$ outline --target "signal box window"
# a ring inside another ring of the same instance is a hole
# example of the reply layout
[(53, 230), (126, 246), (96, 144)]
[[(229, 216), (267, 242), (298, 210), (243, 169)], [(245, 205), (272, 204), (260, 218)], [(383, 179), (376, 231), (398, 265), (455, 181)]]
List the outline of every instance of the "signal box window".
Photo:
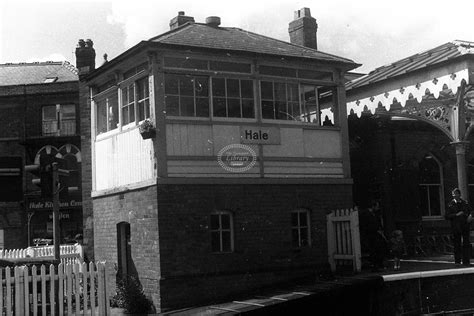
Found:
[(211, 215), (210, 217), (211, 243), (211, 248), (212, 252), (221, 253), (228, 252), (232, 252), (234, 247), (233, 242), (233, 221), (232, 214), (229, 212), (222, 211)]

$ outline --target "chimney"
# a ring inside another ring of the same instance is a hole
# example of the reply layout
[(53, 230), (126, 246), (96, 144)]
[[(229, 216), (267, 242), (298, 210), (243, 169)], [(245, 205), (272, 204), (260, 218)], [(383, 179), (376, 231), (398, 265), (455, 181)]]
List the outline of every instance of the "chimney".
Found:
[(206, 24), (213, 27), (217, 27), (221, 24), (221, 20), (220, 17), (216, 16), (210, 16), (206, 18)]
[(95, 60), (96, 54), (94, 49), (92, 40), (88, 39), (85, 42), (83, 39), (79, 39), (75, 52), (76, 58), (76, 67), (79, 72), (79, 77), (87, 74), (95, 69)]
[(317, 49), (317, 37), (316, 35), (318, 26), (315, 19), (311, 17), (310, 8), (303, 8), (295, 12), (294, 20), (289, 23), (289, 27), (288, 31), (290, 36), (290, 43), (305, 46), (310, 48)]
[(184, 11), (179, 11), (177, 16), (170, 20), (169, 26), (170, 24), (170, 29), (172, 30), (188, 22), (195, 22), (194, 19), (194, 17), (188, 16), (186, 16)]

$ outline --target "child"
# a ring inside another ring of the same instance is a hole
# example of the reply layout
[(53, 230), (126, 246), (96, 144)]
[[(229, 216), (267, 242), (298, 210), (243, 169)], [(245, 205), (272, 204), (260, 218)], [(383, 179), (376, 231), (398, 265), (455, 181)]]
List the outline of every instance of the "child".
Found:
[(391, 248), (391, 252), (393, 256), (394, 262), (394, 270), (399, 270), (400, 268), (400, 259), (404, 252), (405, 244), (404, 246), (403, 233), (401, 230), (394, 230), (392, 233), (390, 241)]

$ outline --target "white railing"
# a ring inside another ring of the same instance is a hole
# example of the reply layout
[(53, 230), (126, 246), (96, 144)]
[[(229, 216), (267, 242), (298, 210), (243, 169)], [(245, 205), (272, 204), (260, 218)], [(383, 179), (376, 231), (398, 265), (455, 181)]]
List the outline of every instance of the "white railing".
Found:
[(87, 264), (64, 264), (36, 267), (20, 266), (3, 268), (0, 274), (0, 315), (6, 315), (74, 315), (110, 315), (109, 293), (106, 267), (105, 263), (96, 263), (91, 262)]
[(359, 214), (357, 210), (351, 209), (342, 209), (340, 210), (336, 210), (327, 215), (327, 225), (328, 259), (332, 271), (336, 271), (336, 266), (341, 266), (349, 264), (352, 265), (353, 270), (359, 272), (361, 271), (361, 252), (359, 228)]
[[(54, 258), (54, 244), (49, 246), (30, 247), (23, 249), (18, 249), (0, 250), (0, 259), (10, 260), (14, 261), (19, 259), (22, 261), (26, 261), (21, 259)], [(60, 245), (60, 255), (61, 263), (83, 263), (83, 251), (81, 246), (75, 244), (73, 245)]]

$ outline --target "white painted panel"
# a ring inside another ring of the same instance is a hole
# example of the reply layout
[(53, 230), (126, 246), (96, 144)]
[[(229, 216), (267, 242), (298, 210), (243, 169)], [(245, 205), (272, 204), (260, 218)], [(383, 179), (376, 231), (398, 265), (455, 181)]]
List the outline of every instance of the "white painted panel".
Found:
[(171, 177), (259, 177), (259, 164), (257, 163), (250, 170), (243, 172), (230, 172), (226, 170), (219, 165), (217, 161), (211, 160), (212, 161), (194, 160), (191, 161), (187, 160), (175, 160), (171, 161), (168, 161), (168, 176)]
[(167, 137), (167, 154), (173, 156), (212, 156), (212, 138), (211, 127), (208, 125), (182, 124), (167, 124), (166, 129)]
[(339, 131), (327, 130), (312, 130), (306, 129), (303, 130), (304, 148), (304, 153), (305, 157), (330, 158), (342, 158), (341, 147), (341, 137)]
[(99, 141), (95, 142), (95, 156), (96, 190), (104, 190), (148, 180), (153, 179), (154, 175), (154, 153), (153, 144), (151, 139), (143, 140), (137, 128), (125, 132)]
[[(217, 157), (218, 152), (224, 147), (231, 144), (241, 144), (240, 137), (240, 125), (213, 125), (212, 129), (213, 141), (213, 148), (214, 152), (213, 155)], [(249, 145), (257, 154), (258, 155), (258, 145)]]
[(304, 157), (303, 129), (297, 128), (280, 128), (280, 132), (281, 144), (277, 145), (263, 145), (263, 153), (264, 157)]
[(265, 177), (283, 176), (286, 177), (342, 177), (343, 173), (342, 163), (338, 162), (298, 162), (276, 161), (266, 161), (264, 165), (264, 169)]

